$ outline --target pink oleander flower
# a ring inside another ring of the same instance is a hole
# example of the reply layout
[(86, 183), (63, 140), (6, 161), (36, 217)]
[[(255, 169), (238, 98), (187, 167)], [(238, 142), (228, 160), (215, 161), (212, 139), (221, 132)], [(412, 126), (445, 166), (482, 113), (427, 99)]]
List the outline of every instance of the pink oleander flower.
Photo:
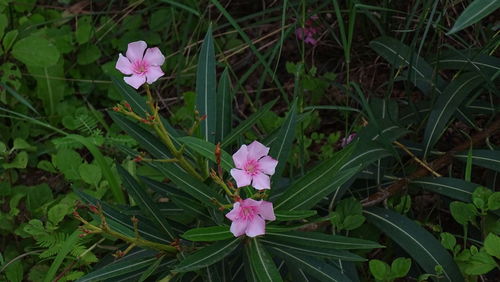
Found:
[(354, 140), (357, 135), (355, 134), (357, 133), (353, 133), (348, 136), (349, 137), (342, 138), (341, 145), (341, 147), (345, 147), (346, 146)]
[(273, 204), (270, 202), (262, 200), (258, 201), (248, 198), (248, 199), (236, 201), (233, 205), (233, 209), (225, 216), (232, 221), (230, 231), (237, 237), (245, 234), (250, 237), (253, 237), (265, 234), (265, 220), (274, 220), (276, 219), (273, 208)]
[(232, 156), (235, 164), (236, 168), (231, 169), (230, 173), (235, 180), (238, 187), (246, 186), (251, 184), (255, 188), (259, 190), (266, 189), (270, 189), (270, 176), (274, 174), (276, 165), (277, 165), (278, 161), (268, 156), (269, 148), (265, 146), (257, 141), (253, 141), (249, 146), (244, 145)]
[(160, 66), (164, 63), (165, 57), (157, 47), (151, 48), (147, 48), (146, 42), (142, 41), (128, 43), (128, 48), (126, 52), (126, 57), (120, 53), (115, 67), (121, 72), (126, 75), (132, 75), (124, 78), (124, 81), (131, 86), (137, 89), (146, 82), (151, 85), (154, 82), (164, 74)]

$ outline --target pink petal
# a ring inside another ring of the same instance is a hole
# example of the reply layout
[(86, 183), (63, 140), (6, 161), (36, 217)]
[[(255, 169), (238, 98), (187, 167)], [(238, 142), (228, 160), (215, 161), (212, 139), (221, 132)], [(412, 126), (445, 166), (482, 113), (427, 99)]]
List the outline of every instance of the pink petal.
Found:
[(241, 187), (250, 185), (251, 181), (252, 181), (252, 177), (244, 171), (242, 170), (233, 168), (230, 172), (232, 176), (236, 182), (237, 183), (237, 187)]
[(149, 66), (147, 71), (145, 75), (146, 75), (147, 80), (148, 84), (152, 84), (154, 82), (159, 78), (164, 75), (164, 74), (160, 67), (158, 66)]
[(233, 209), (228, 213), (224, 216), (232, 221), (236, 220), (238, 217), (241, 209), (240, 206), (240, 202), (235, 202), (233, 205)]
[(246, 235), (250, 237), (253, 237), (265, 234), (265, 220), (258, 216), (255, 216), (252, 221), (251, 220), (246, 228)]
[(316, 45), (317, 44), (317, 40), (313, 39), (315, 38), (309, 37), (305, 37), (307, 38), (303, 41), (312, 45)]
[(236, 238), (244, 234), (246, 230), (247, 229), (248, 229), (249, 222), (246, 220), (240, 219), (242, 220), (237, 220), (233, 221), (231, 225), (230, 230)]
[(267, 175), (261, 172), (260, 172), (253, 176), (252, 180), (252, 186), (256, 189), (260, 190), (265, 189), (270, 189), (270, 177)]
[(265, 156), (258, 161), (259, 165), (259, 169), (266, 174), (271, 175), (272, 175), (275, 173), (275, 169), (278, 163), (278, 161), (268, 156)]
[(137, 42), (132, 42), (128, 44), (128, 48), (126, 52), (126, 57), (133, 63), (136, 61), (142, 60), (143, 56), (144, 56), (144, 52), (147, 46), (146, 42), (142, 41), (135, 41)]
[(248, 155), (250, 158), (258, 160), (259, 159), (262, 157), (267, 155), (269, 151), (269, 148), (264, 146), (264, 145), (257, 141), (253, 141), (249, 146), (248, 144)]
[(236, 168), (243, 169), (246, 162), (247, 162), (248, 150), (246, 145), (242, 145), (240, 148), (232, 157), (235, 164)]
[(262, 217), (263, 218), (267, 220), (274, 220), (276, 219), (273, 208), (273, 204), (270, 202), (266, 201), (262, 201), (262, 204), (261, 202), (259, 213)]
[(304, 29), (302, 28), (297, 28), (295, 32), (296, 36), (299, 40), (302, 40), (304, 35)]
[(133, 74), (133, 71), (131, 62), (124, 56), (120, 53), (119, 56), (119, 58), (116, 64), (115, 68), (119, 70), (122, 73), (126, 75), (130, 75)]
[(150, 48), (146, 49), (145, 54), (143, 58), (143, 62), (144, 61), (149, 65), (156, 66), (160, 66), (164, 64), (165, 58), (158, 47), (153, 47), (155, 48)]
[(259, 201), (249, 198), (248, 198), (244, 200), (243, 199), (242, 206), (243, 207), (258, 206), (260, 207), (262, 201), (263, 200)]
[(142, 75), (133, 75), (129, 77), (124, 77), (124, 81), (128, 84), (136, 89), (138, 89), (141, 85), (145, 83), (146, 79), (146, 77)]

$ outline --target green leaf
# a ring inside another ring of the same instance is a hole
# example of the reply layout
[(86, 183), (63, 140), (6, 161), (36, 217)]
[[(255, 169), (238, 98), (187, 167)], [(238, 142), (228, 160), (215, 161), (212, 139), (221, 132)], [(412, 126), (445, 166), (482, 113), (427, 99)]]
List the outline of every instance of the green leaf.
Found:
[(97, 187), (102, 177), (102, 173), (100, 167), (96, 165), (84, 163), (79, 166), (79, 174), (83, 181), (96, 187)]
[(334, 154), (332, 158), (320, 164), (314, 168), (292, 184), (276, 201), (274, 206), (275, 210), (293, 210), (310, 208), (324, 197), (333, 192), (350, 179), (355, 174), (359, 171), (359, 167), (341, 170), (341, 167), (344, 166), (351, 156), (353, 146), (350, 146), (345, 149)]
[(259, 241), (264, 244), (269, 246), (288, 250), (314, 257), (321, 257), (341, 260), (344, 261), (352, 261), (357, 262), (366, 261), (366, 259), (347, 251), (343, 250), (339, 250), (329, 249), (321, 247), (307, 246), (302, 246), (294, 243), (286, 242), (278, 242), (271, 240), (262, 239)]
[(61, 222), (65, 216), (68, 212), (69, 208), (66, 204), (57, 204), (49, 209), (48, 214), (48, 218), (51, 223), (55, 226), (57, 226), (59, 222)]
[(182, 9), (191, 13), (197, 17), (201, 17), (200, 16), (199, 12), (189, 6), (183, 4), (178, 1), (170, 0), (159, 0), (162, 2), (170, 4), (175, 7)]
[(190, 229), (180, 236), (185, 239), (191, 241), (218, 241), (228, 239), (234, 237), (234, 236), (230, 231), (228, 226), (213, 226), (209, 227), (205, 227)]
[(99, 59), (101, 55), (101, 51), (100, 50), (96, 45), (92, 44), (86, 44), (88, 45), (81, 46), (77, 55), (77, 60), (78, 64), (83, 65), (87, 65), (93, 63)]
[(85, 17), (80, 17), (77, 22), (75, 34), (75, 38), (78, 44), (83, 44), (88, 42), (92, 34), (92, 32), (91, 17), (87, 16), (83, 16)]
[(60, 57), (60, 54), (56, 46), (46, 39), (42, 37), (34, 35), (31, 35), (20, 40), (15, 43), (13, 47), (12, 54), (15, 58), (22, 62), (26, 65), (31, 66), (46, 68), (55, 65), (58, 61)]
[(409, 219), (401, 215), (389, 210), (378, 208), (371, 208), (364, 211), (368, 221), (373, 224), (399, 245), (428, 273), (435, 273), (435, 267), (440, 264), (443, 268), (443, 278), (448, 281), (459, 282), (464, 280), (457, 266), (450, 255), (436, 239), (427, 231)]
[(28, 100), (27, 100), (20, 94), (3, 82), (0, 82), (0, 86), (2, 87), (9, 93), (17, 100), (21, 103), (28, 107), (29, 109), (38, 115), (39, 115), (38, 111), (34, 108)]
[(7, 27), (8, 23), (8, 19), (6, 15), (4, 14), (0, 14), (0, 38), (2, 38), (4, 34), (5, 28)]
[[(215, 150), (216, 146), (213, 144), (197, 138), (189, 136), (178, 138), (179, 141), (187, 146), (204, 157), (209, 159), (215, 163), (216, 162), (215, 157)], [(228, 153), (221, 149), (221, 165), (225, 171), (229, 171), (235, 167), (232, 158)]]
[(483, 82), (483, 78), (477, 73), (466, 73), (459, 76), (450, 83), (438, 97), (436, 103), (433, 105), (431, 113), (429, 117), (424, 136), (424, 156), (425, 158), (444, 131), (449, 120), (459, 106), (469, 94)]
[(217, 112), (216, 123), (216, 136), (215, 141), (218, 142), (222, 141), (232, 130), (232, 102), (234, 93), (231, 87), (231, 82), (229, 74), (227, 67), (222, 74), (219, 81), (217, 91), (216, 104), (218, 108)]
[[(473, 164), (500, 172), (500, 151), (482, 150), (472, 150), (472, 160)], [(467, 161), (468, 156), (467, 152), (461, 152), (453, 156), (462, 161)]]
[(5, 52), (8, 52), (14, 43), (17, 38), (19, 34), (18, 30), (10, 30), (10, 31), (6, 33), (3, 39), (2, 43)]
[(493, 211), (500, 209), (500, 192), (494, 192), (488, 199), (488, 210)]
[(377, 259), (374, 259), (369, 261), (369, 267), (370, 271), (374, 277), (378, 280), (387, 280), (390, 274), (390, 268), (388, 264), (382, 261)]
[(285, 260), (289, 264), (293, 267), (297, 267), (301, 269), (305, 272), (321, 281), (346, 282), (350, 282), (351, 280), (335, 267), (325, 263), (317, 259), (293, 252), (287, 249), (281, 248), (276, 248), (272, 247), (274, 248), (270, 248), (273, 254)]
[(441, 240), (441, 244), (447, 249), (453, 251), (456, 245), (456, 238), (452, 234), (447, 232), (444, 232), (440, 234)]
[(221, 260), (230, 254), (239, 246), (240, 242), (240, 238), (234, 238), (230, 240), (221, 241), (209, 246), (203, 248), (194, 253), (187, 256), (181, 261), (173, 271), (174, 272), (185, 272), (197, 270), (211, 265)]
[(339, 250), (344, 249), (366, 249), (381, 248), (383, 246), (375, 242), (356, 238), (352, 238), (339, 235), (331, 235), (315, 232), (310, 232), (292, 231), (281, 233), (276, 232), (270, 228), (267, 228), (266, 237), (264, 238), (277, 242), (285, 242), (303, 246), (310, 246), (319, 247), (327, 249), (335, 249)]
[(52, 262), (49, 270), (48, 270), (44, 280), (44, 282), (54, 281), (53, 280), (59, 268), (66, 257), (74, 247), (79, 239), (79, 234), (82, 232), (78, 230), (75, 230), (70, 236), (69, 235), (62, 245), (55, 258)]
[(297, 117), (297, 101), (294, 101), (290, 110), (286, 117), (284, 122), (281, 126), (276, 139), (272, 144), (270, 150), (269, 155), (278, 161), (273, 178), (275, 179), (281, 176), (291, 152), (292, 147), (295, 137), (295, 132)]
[(401, 278), (406, 276), (409, 271), (411, 267), (412, 261), (408, 258), (403, 258), (401, 257), (394, 260), (391, 265), (391, 278)]
[(78, 282), (95, 281), (103, 281), (107, 279), (130, 273), (138, 270), (146, 268), (153, 264), (158, 260), (156, 257), (144, 259), (120, 261), (118, 262), (109, 264), (90, 273), (79, 279)]
[(313, 216), (317, 214), (317, 210), (296, 210), (292, 211), (275, 211), (276, 221), (288, 221), (304, 219)]
[(478, 252), (473, 254), (470, 258), (468, 263), (465, 268), (465, 273), (469, 275), (480, 275), (485, 274), (489, 272), (494, 269), (497, 265), (494, 259), (483, 249), (482, 249)]
[(128, 191), (142, 210), (151, 217), (160, 229), (163, 232), (167, 235), (169, 239), (173, 241), (176, 237), (173, 233), (170, 225), (162, 215), (159, 209), (146, 192), (132, 176), (123, 168), (119, 165), (117, 165), (117, 169), (123, 180), (124, 184)]
[(247, 130), (251, 127), (261, 118), (267, 113), (276, 102), (278, 100), (273, 100), (265, 105), (255, 113), (250, 116), (244, 121), (235, 128), (232, 130), (231, 134), (226, 137), (221, 143), (221, 147), (225, 147), (231, 144), (244, 134)]
[(420, 179), (412, 180), (410, 183), (419, 185), (423, 188), (427, 190), (447, 196), (453, 199), (458, 200), (465, 202), (472, 202), (472, 194), (475, 189), (480, 185), (462, 180), (462, 179), (443, 177), (435, 178), (429, 177), (425, 177)]
[(210, 26), (205, 36), (201, 49), (198, 60), (196, 79), (196, 108), (199, 112), (200, 116), (206, 116), (205, 120), (201, 122), (200, 126), (203, 138), (207, 142), (215, 143), (216, 123), (217, 114), (216, 95), (216, 79), (215, 54), (211, 26)]
[(493, 12), (500, 7), (500, 1), (496, 0), (474, 0), (460, 15), (453, 26), (450, 31), (448, 31), (447, 35), (451, 35), (477, 22), (488, 15)]
[(165, 256), (162, 256), (158, 259), (145, 270), (140, 277), (138, 281), (141, 282), (143, 282), (147, 280), (155, 271), (160, 265), (160, 264)]
[(500, 237), (494, 234), (495, 233), (491, 233), (485, 238), (484, 243), (484, 248), (486, 252), (490, 255), (495, 257), (500, 260)]
[(500, 70), (500, 59), (493, 56), (489, 56), (485, 54), (477, 54), (469, 52), (469, 50), (457, 50), (453, 52), (443, 52), (439, 54), (439, 60), (432, 63), (438, 65), (440, 69), (466, 70), (473, 71), (496, 71)]
[(28, 161), (28, 154), (26, 151), (22, 151), (18, 153), (17, 153), (14, 159), (9, 163), (3, 163), (3, 168), (8, 169), (15, 168), (19, 169), (23, 169), (27, 167)]
[(255, 274), (258, 281), (267, 281), (271, 282), (278, 281), (283, 281), (278, 270), (275, 265), (271, 257), (263, 246), (259, 242), (257, 238), (251, 238), (245, 246), (245, 250), (248, 254), (249, 259), (250, 263), (252, 269)]

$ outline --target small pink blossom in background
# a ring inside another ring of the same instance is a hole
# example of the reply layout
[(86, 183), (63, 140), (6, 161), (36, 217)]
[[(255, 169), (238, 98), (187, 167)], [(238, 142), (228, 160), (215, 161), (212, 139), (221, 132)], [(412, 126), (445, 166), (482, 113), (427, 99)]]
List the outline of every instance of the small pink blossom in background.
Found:
[(303, 40), (306, 43), (313, 45), (313, 46), (317, 44), (317, 39), (315, 39), (315, 35), (320, 32), (319, 31), (317, 27), (314, 27), (314, 21), (315, 21), (319, 19), (317, 15), (313, 15), (305, 22), (304, 27), (300, 27), (295, 30), (296, 35), (299, 40)]
[(258, 201), (249, 198), (247, 199), (238, 201), (233, 204), (233, 209), (225, 216), (232, 221), (230, 229), (234, 236), (238, 237), (244, 234), (250, 237), (253, 237), (265, 234), (265, 220), (276, 220), (272, 203), (267, 201), (262, 200)]
[(120, 53), (115, 67), (121, 72), (126, 75), (132, 75), (124, 78), (125, 82), (136, 89), (137, 89), (146, 82), (151, 85), (154, 82), (164, 74), (160, 67), (165, 62), (165, 57), (157, 47), (151, 48), (147, 48), (146, 42), (142, 41), (128, 43), (128, 48), (126, 52), (126, 56), (124, 56)]
[(352, 133), (354, 134), (350, 134), (348, 137), (342, 138), (341, 145), (341, 147), (345, 147), (346, 146), (353, 141), (356, 136), (357, 136), (356, 133)]
[(268, 156), (269, 148), (265, 146), (257, 141), (253, 141), (250, 145), (242, 145), (240, 149), (232, 156), (235, 164), (236, 168), (231, 169), (230, 173), (237, 183), (237, 187), (243, 187), (251, 184), (253, 187), (259, 190), (264, 189), (270, 189), (270, 176), (274, 174), (276, 165), (277, 165), (278, 161)]

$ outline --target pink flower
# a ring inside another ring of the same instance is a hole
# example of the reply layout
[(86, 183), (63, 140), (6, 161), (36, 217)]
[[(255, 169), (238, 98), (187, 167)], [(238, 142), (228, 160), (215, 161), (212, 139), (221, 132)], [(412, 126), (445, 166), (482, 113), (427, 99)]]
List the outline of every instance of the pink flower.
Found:
[(348, 137), (342, 138), (341, 145), (341, 147), (345, 147), (346, 146), (353, 141), (356, 136), (357, 136), (356, 133), (352, 133), (354, 134), (350, 134)]
[(253, 187), (259, 190), (264, 189), (270, 189), (270, 175), (273, 175), (278, 161), (268, 156), (269, 148), (265, 146), (257, 141), (253, 141), (249, 146), (243, 145), (233, 156), (233, 160), (235, 164), (236, 168), (231, 169), (230, 173), (236, 182), (238, 187), (246, 186), (252, 184)]
[(155, 47), (146, 49), (147, 45), (145, 41), (136, 41), (128, 44), (128, 48), (126, 52), (126, 57), (120, 53), (115, 67), (121, 72), (126, 75), (132, 75), (124, 78), (125, 82), (136, 89), (137, 89), (146, 82), (151, 84), (164, 74), (160, 67), (164, 63), (165, 59), (159, 48)]
[(262, 200), (258, 201), (257, 201), (250, 198), (238, 201), (233, 204), (233, 209), (225, 216), (232, 221), (230, 230), (234, 235), (236, 237), (246, 234), (247, 236), (252, 237), (265, 234), (265, 220), (275, 220), (275, 217), (272, 203), (267, 201)]

